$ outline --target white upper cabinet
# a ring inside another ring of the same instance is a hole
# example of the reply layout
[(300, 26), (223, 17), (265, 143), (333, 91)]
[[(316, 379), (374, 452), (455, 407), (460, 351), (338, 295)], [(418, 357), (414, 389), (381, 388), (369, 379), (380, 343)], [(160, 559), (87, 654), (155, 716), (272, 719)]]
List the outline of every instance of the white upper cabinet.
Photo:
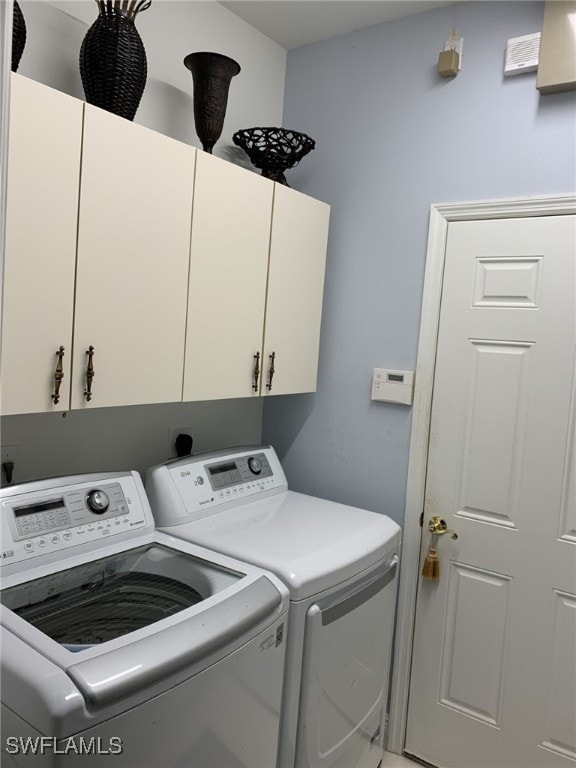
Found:
[(242, 168), (23, 77), (12, 74), (2, 339), (1, 412), (11, 414), (110, 406), (245, 397), (315, 391), (329, 213), (329, 206)]
[[(3, 306), (1, 380), (1, 409), (3, 414), (66, 410), (69, 406), (76, 243), (83, 103), (14, 73), (11, 82), (11, 104), (9, 130), (8, 189), (6, 215), (6, 231)], [(60, 346), (63, 350), (59, 397), (55, 397), (55, 377)]]
[(251, 396), (259, 393), (259, 382), (254, 390), (255, 355), (261, 356), (265, 304), (272, 201), (274, 185), (260, 176), (203, 152), (198, 152), (196, 174), (191, 249), (185, 371), (183, 397), (184, 401)]
[[(71, 408), (181, 401), (182, 387), (191, 218), (194, 176), (195, 149), (100, 109), (86, 105), (82, 159), (82, 180), (78, 226), (78, 247)], [(88, 353), (92, 346), (94, 374), (89, 402), (85, 394)]]
[(195, 400), (315, 391), (329, 213), (329, 206), (295, 191), (207, 154), (198, 152), (192, 234), (184, 393), (183, 400)]
[(320, 330), (330, 207), (327, 204), (276, 183), (272, 223), (263, 357), (262, 394), (269, 395), (311, 392), (316, 390)]

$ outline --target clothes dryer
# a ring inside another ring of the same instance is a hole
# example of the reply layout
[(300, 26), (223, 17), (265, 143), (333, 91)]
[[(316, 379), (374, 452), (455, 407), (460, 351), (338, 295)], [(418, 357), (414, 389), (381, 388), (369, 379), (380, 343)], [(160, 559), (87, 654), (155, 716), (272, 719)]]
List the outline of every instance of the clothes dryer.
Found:
[(146, 475), (146, 488), (159, 530), (273, 571), (290, 589), (289, 629), (278, 765), (284, 768), (363, 767), (376, 768), (383, 755), (383, 721), (386, 709), (401, 528), (384, 515), (290, 491), (278, 457), (271, 446), (252, 446), (182, 458), (151, 468)]
[(3, 763), (16, 766), (124, 768), (221, 768), (225, 766), (270, 768), (276, 760), (284, 663), (288, 590), (274, 575), (229, 557), (156, 531), (140, 476), (133, 472), (66, 477), (12, 486), (0, 490), (2, 549), (0, 606), (2, 733)]

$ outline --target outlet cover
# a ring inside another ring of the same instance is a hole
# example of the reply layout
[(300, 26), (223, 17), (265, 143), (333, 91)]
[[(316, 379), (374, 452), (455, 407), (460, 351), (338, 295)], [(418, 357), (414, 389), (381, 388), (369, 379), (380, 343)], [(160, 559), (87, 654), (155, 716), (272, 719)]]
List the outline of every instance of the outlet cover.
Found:
[(170, 428), (169, 435), (168, 458), (176, 458), (177, 454), (175, 444), (176, 439), (179, 434), (186, 434), (193, 438), (193, 431), (191, 426), (185, 426), (179, 427)]
[(457, 36), (453, 36), (446, 41), (444, 47), (444, 51), (448, 51), (452, 50), (458, 53), (458, 59), (457, 66), (459, 72), (462, 68), (463, 50), (463, 37)]
[[(19, 445), (14, 444), (12, 445), (2, 445), (0, 451), (0, 464), (7, 462), (13, 462), (14, 465), (12, 473), (11, 486), (17, 482), (18, 475), (20, 472), (20, 450)], [(0, 483), (2, 485), (6, 485), (6, 476), (3, 469), (1, 470)]]

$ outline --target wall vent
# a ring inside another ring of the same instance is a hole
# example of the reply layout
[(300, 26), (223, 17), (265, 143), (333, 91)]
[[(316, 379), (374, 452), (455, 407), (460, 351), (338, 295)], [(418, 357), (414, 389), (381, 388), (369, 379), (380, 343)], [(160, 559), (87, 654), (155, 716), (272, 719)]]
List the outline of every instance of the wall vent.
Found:
[(512, 38), (507, 41), (505, 58), (504, 75), (509, 76), (536, 71), (538, 67), (540, 46), (541, 33), (535, 33), (533, 34)]

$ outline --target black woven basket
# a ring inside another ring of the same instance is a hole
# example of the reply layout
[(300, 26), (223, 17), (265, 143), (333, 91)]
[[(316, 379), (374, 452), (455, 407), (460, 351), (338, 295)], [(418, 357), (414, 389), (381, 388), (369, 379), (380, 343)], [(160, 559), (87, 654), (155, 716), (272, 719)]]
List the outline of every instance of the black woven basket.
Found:
[(12, 43), (11, 62), (11, 67), (12, 71), (16, 72), (18, 68), (24, 49), (26, 41), (26, 26), (23, 14), (17, 0), (14, 0), (13, 11)]
[(144, 46), (134, 23), (136, 14), (150, 7), (152, 0), (141, 0), (135, 3), (127, 0), (113, 3), (109, 0), (96, 0), (99, 10), (99, 16), (87, 33), (82, 43), (80, 53), (80, 73), (87, 102), (130, 120), (133, 120), (141, 100), (147, 77), (147, 61)]
[(304, 133), (277, 127), (255, 127), (237, 131), (232, 137), (234, 143), (244, 149), (253, 165), (261, 170), (263, 176), (288, 186), (284, 172), (299, 163), (302, 158), (315, 148), (315, 141)]

